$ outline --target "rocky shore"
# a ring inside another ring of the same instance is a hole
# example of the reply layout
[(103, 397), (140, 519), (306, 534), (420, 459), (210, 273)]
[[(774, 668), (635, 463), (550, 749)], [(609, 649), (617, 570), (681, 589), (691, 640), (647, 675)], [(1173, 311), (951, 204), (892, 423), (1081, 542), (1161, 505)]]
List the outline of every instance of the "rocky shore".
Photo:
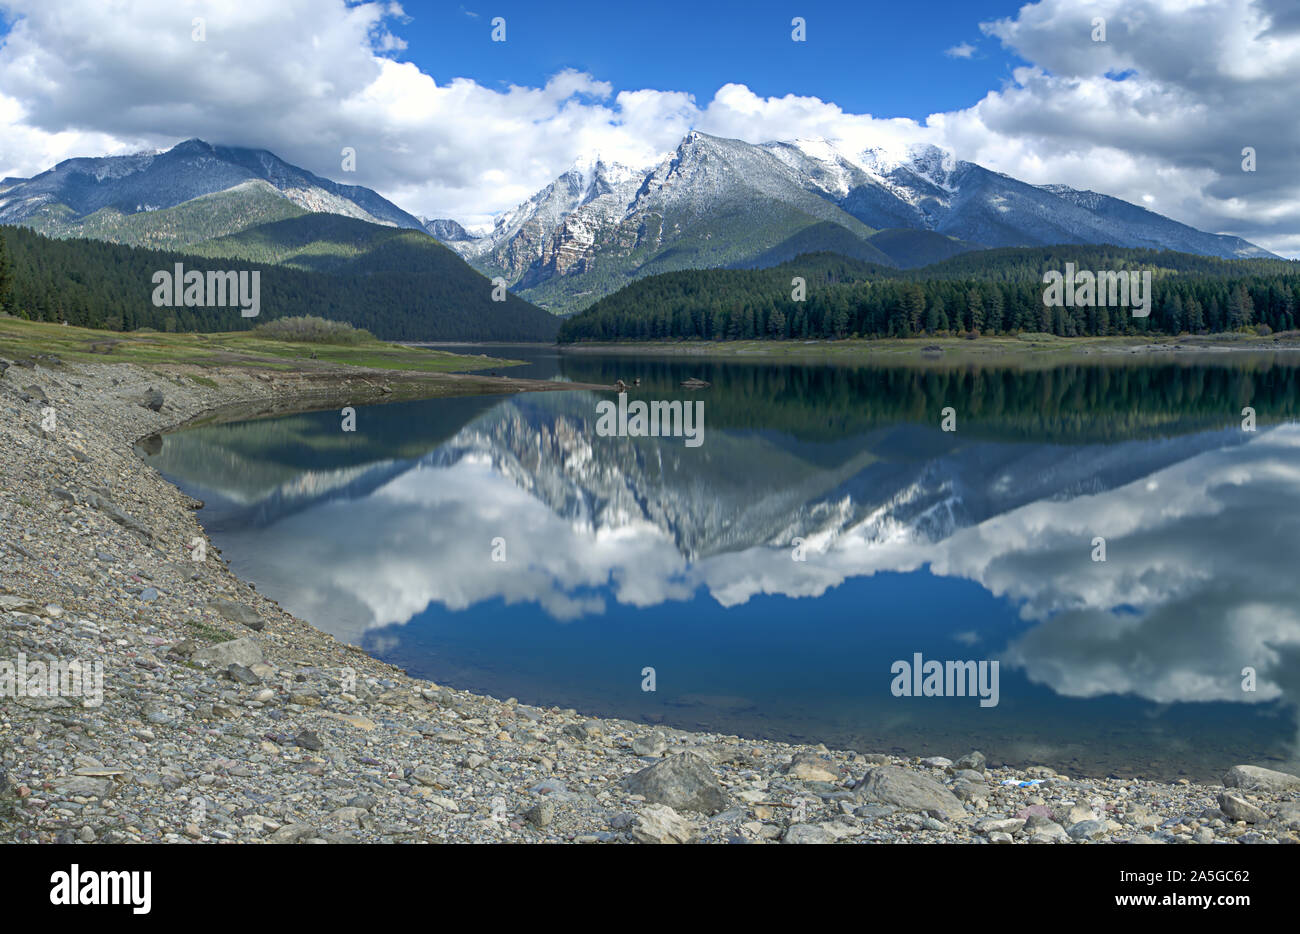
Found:
[[(1300, 777), (1245, 765), (1233, 768), (1220, 786), (1110, 779), (1078, 779), (1038, 767), (1021, 771), (990, 767), (979, 752), (952, 750), (953, 758), (913, 759), (680, 731), (485, 697), (414, 679), (296, 619), (231, 573), (196, 521), (196, 504), (142, 462), (132, 442), (235, 402), (270, 408), (385, 395), (381, 386), (307, 384), (292, 375), (210, 370), (198, 381), (180, 372), (118, 365), (0, 361), (0, 693), (0, 781), (0, 842), (639, 842), (1300, 843)], [(3, 681), (3, 668), (75, 662), (87, 673), (102, 665), (102, 703), (88, 707), (81, 696), (45, 696)]]

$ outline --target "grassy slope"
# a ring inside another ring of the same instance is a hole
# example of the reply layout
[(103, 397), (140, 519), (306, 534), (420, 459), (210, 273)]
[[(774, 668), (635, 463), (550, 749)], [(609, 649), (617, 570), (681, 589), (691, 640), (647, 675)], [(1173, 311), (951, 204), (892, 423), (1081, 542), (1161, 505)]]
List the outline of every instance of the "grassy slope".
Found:
[(462, 262), (457, 255), (428, 235), (418, 231), (375, 224), (344, 216), (325, 213), (304, 213), (292, 217), (256, 226), (195, 245), (190, 251), (201, 255), (291, 266), (310, 271), (337, 271), (349, 263), (389, 246), (393, 240), (426, 250), (432, 262)]
[(248, 332), (222, 332), (203, 334), (170, 334), (145, 331), (122, 333), (0, 317), (0, 355), (10, 360), (50, 353), (66, 361), (131, 362), (139, 365), (190, 364), (203, 367), (232, 365), (282, 370), (333, 365), (429, 373), (473, 370), (513, 365), (513, 361), (484, 357), (468, 357), (431, 349), (403, 346), (374, 340), (351, 346), (295, 343), (263, 339)]
[(259, 180), (246, 182), (229, 190), (198, 197), (170, 208), (127, 215), (112, 208), (105, 208), (79, 219), (72, 219), (66, 207), (48, 208), (31, 219), (27, 224), (47, 236), (63, 238), (87, 238), (153, 249), (179, 249), (254, 226), (300, 216), (308, 213), (292, 203), (267, 183)]

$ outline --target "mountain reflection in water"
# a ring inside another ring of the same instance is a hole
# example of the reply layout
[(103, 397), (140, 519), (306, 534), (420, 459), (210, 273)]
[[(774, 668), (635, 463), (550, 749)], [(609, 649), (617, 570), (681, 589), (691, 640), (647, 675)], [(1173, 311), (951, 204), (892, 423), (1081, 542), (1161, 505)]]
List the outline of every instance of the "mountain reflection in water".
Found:
[[(1294, 766), (1300, 667), (1300, 580), (1292, 568), (1300, 535), (1300, 449), (1295, 366), (1271, 360), (1060, 367), (1052, 369), (830, 367), (557, 355), (539, 348), (531, 368), (544, 377), (608, 383), (636, 374), (640, 399), (703, 399), (707, 442), (691, 449), (678, 438), (603, 438), (593, 430), (601, 395), (584, 391), (433, 400), (357, 409), (357, 433), (343, 434), (337, 411), (210, 426), (168, 435), (150, 462), (206, 505), (199, 517), (235, 570), (295, 614), (420, 676), (523, 701), (682, 726), (914, 754), (960, 754), (979, 747), (995, 762), (1047, 764), (1073, 773), (1213, 777), (1236, 762)], [(920, 651), (926, 658), (1000, 660), (1000, 704), (982, 709), (974, 698), (896, 698), (890, 692), (890, 664)], [(937, 428), (945, 404), (959, 412), (955, 434)], [(688, 375), (712, 383), (702, 395), (679, 389)], [(1244, 405), (1257, 409), (1258, 431), (1240, 430)], [(641, 670), (655, 667), (657, 691), (641, 691)], [(1257, 691), (1243, 691), (1243, 668), (1256, 669)], [(1093, 540), (1105, 538), (1106, 561), (1093, 561)], [(492, 561), (493, 539), (501, 539), (506, 561)]]

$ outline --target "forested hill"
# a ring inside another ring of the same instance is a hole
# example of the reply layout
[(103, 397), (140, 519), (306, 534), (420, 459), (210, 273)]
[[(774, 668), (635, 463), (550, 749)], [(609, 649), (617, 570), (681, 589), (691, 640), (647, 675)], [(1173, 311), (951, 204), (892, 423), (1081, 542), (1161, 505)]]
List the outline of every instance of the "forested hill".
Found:
[[(162, 331), (240, 331), (272, 318), (309, 314), (347, 322), (388, 340), (552, 340), (560, 323), (553, 315), (510, 294), (504, 302), (491, 301), (492, 283), (449, 250), (416, 233), (429, 243), (394, 242), (374, 257), (373, 269), (360, 259), (339, 264), (336, 271), (309, 271), (289, 266), (136, 248), (94, 240), (52, 240), (22, 227), (0, 226), (0, 234), (11, 264), (12, 285), (3, 310), (19, 317), (116, 330), (150, 327)], [(237, 307), (217, 308), (154, 307), (152, 274), (179, 264), (198, 271), (260, 270), (260, 316), (243, 319)]]
[[(1061, 246), (988, 250), (962, 254), (920, 269), (900, 270), (828, 254), (809, 254), (765, 270), (693, 270), (652, 276), (629, 285), (564, 322), (559, 341), (699, 339), (819, 339), (897, 337), (961, 333), (1047, 332), (1062, 336), (1155, 333), (1211, 333), (1248, 328), (1277, 331), (1295, 329), (1300, 298), (1300, 262), (1271, 259), (1229, 260), (1180, 253), (1101, 246)], [(1088, 271), (1123, 270), (1152, 271), (1150, 317), (1134, 317), (1128, 307), (1045, 307), (1043, 272), (1064, 272), (1067, 263)], [(805, 300), (793, 298), (795, 276), (806, 280)]]

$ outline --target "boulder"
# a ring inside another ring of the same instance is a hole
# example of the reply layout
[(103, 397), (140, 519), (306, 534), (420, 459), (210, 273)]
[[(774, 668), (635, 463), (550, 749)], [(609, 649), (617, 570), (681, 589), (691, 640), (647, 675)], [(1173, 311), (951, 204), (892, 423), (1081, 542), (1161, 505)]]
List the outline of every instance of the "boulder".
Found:
[(782, 844), (828, 844), (835, 842), (835, 837), (827, 830), (819, 825), (800, 823), (789, 825), (782, 838)]
[(196, 662), (206, 662), (220, 668), (227, 668), (233, 664), (247, 667), (264, 662), (260, 646), (250, 636), (206, 646), (196, 649), (191, 658)]
[(692, 823), (681, 816), (671, 807), (665, 805), (653, 804), (641, 810), (637, 816), (632, 828), (632, 836), (637, 842), (649, 844), (682, 844), (695, 842), (698, 831)]
[(686, 752), (666, 758), (622, 780), (628, 793), (641, 795), (648, 803), (665, 805), (671, 808), (715, 814), (725, 809), (728, 802), (707, 761), (693, 752)]
[(661, 732), (655, 731), (647, 735), (638, 736), (632, 740), (631, 746), (633, 753), (639, 756), (646, 756), (657, 757), (663, 755), (669, 746), (665, 737)]
[(811, 752), (801, 752), (796, 754), (787, 770), (788, 775), (793, 778), (805, 781), (838, 782), (841, 777), (834, 763), (828, 759)]
[(963, 819), (968, 815), (961, 802), (950, 791), (934, 780), (896, 766), (881, 766), (868, 771), (853, 788), (859, 800), (895, 805), (903, 810), (924, 813), (943, 819)]
[(208, 607), (229, 621), (238, 623), (256, 631), (262, 631), (265, 627), (265, 622), (256, 611), (245, 605), (228, 600), (219, 598), (209, 601)]
[(1218, 802), (1220, 810), (1230, 819), (1244, 821), (1248, 823), (1262, 823), (1268, 820), (1267, 815), (1259, 808), (1239, 796), (1225, 792), (1218, 795)]
[(1248, 765), (1238, 765), (1231, 768), (1224, 778), (1223, 783), (1226, 787), (1257, 792), (1278, 793), (1300, 789), (1300, 777), (1289, 773)]

